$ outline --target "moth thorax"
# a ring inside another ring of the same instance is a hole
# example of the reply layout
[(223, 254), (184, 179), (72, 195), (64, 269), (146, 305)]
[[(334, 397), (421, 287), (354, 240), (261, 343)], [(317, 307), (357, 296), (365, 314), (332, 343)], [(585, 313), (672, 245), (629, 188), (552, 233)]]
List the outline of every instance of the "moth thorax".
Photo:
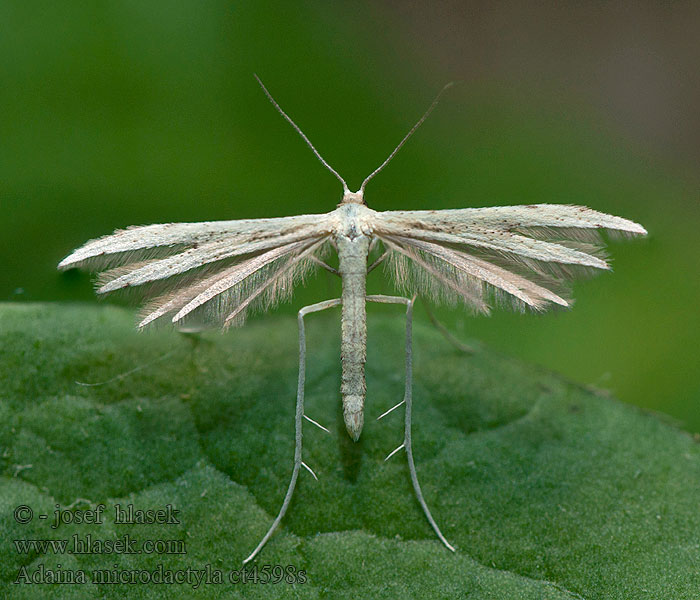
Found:
[(360, 190), (353, 192), (346, 190), (344, 193), (342, 201), (343, 204), (351, 203), (356, 204), (364, 204), (364, 191)]

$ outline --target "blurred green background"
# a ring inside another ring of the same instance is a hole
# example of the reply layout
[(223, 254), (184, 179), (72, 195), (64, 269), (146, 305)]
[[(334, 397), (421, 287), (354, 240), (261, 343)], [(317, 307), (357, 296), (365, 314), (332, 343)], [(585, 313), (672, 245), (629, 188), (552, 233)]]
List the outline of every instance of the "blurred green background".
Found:
[[(449, 208), (541, 202), (582, 204), (641, 222), (650, 231), (649, 239), (611, 244), (614, 272), (576, 285), (574, 310), (538, 316), (496, 312), (490, 317), (471, 317), (459, 309), (437, 312), (459, 337), (480, 339), (500, 350), (556, 370), (580, 382), (612, 390), (622, 400), (672, 415), (691, 431), (700, 431), (699, 298), (700, 286), (700, 177), (700, 47), (697, 43), (700, 12), (692, 3), (638, 7), (575, 3), (540, 8), (464, 2), (374, 2), (160, 1), (25, 2), (6, 0), (0, 6), (0, 301), (95, 301), (89, 274), (56, 272), (55, 263), (82, 242), (131, 224), (281, 216), (330, 211), (341, 198), (341, 188), (264, 98), (253, 77), (255, 71), (326, 158), (354, 187), (385, 158), (447, 80), (460, 80), (425, 125), (365, 193), (368, 204), (375, 210)], [(338, 282), (322, 273), (279, 310), (289, 312), (337, 292)], [(373, 289), (391, 290), (379, 271), (371, 277)]]

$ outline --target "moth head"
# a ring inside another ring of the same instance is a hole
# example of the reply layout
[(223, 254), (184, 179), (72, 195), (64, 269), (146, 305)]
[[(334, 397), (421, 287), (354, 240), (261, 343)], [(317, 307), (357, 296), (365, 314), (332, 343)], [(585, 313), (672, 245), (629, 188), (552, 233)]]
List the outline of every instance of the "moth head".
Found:
[(344, 191), (343, 198), (341, 204), (365, 204), (364, 197), (364, 191), (363, 189), (353, 192), (346, 188)]

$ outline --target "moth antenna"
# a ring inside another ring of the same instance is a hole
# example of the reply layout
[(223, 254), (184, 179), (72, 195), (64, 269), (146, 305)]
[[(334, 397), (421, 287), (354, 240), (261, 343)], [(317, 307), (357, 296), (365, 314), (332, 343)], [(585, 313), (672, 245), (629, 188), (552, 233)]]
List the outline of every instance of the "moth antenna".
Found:
[(427, 118), (435, 108), (445, 91), (454, 85), (455, 82), (448, 82), (440, 91), (424, 114), (405, 136), (401, 141), (381, 165), (370, 174), (363, 182), (360, 188), (360, 192), (364, 192), (365, 187), (368, 182), (386, 166), (397, 153), (405, 143)]
[(348, 186), (344, 179), (340, 176), (338, 172), (329, 165), (316, 149), (308, 138), (304, 133), (280, 106), (270, 93), (256, 74), (253, 74), (255, 78), (267, 97), (276, 109), (292, 126), (302, 138), (318, 159), (342, 184), (344, 192), (349, 192)]

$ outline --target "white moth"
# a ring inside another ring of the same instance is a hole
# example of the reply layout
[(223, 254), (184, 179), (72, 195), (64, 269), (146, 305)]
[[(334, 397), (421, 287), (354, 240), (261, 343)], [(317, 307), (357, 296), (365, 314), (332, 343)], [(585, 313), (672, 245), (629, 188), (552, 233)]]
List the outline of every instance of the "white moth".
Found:
[[(441, 94), (383, 163), (364, 180), (358, 191), (351, 192), (343, 178), (325, 161), (297, 125), (284, 112), (259, 80), (262, 89), (282, 116), (294, 127), (324, 166), (342, 182), (344, 196), (336, 209), (328, 213), (277, 218), (191, 223), (172, 223), (132, 227), (86, 243), (59, 263), (58, 268), (86, 267), (106, 270), (98, 280), (98, 294), (141, 286), (149, 302), (145, 305), (139, 327), (167, 320), (179, 326), (194, 324), (240, 325), (250, 309), (267, 309), (288, 295), (312, 268), (322, 266), (342, 278), (342, 297), (304, 307), (298, 313), (300, 361), (295, 423), (296, 439), (292, 477), (278, 516), (246, 562), (254, 558), (278, 526), (289, 505), (301, 466), (317, 477), (302, 460), (302, 419), (318, 424), (304, 414), (305, 340), (304, 315), (341, 305), (342, 404), (346, 429), (354, 441), (359, 439), (364, 422), (366, 341), (366, 302), (397, 303), (407, 307), (405, 399), (384, 414), (405, 403), (405, 441), (386, 458), (403, 449), (407, 456), (411, 479), (418, 500), (432, 528), (447, 548), (454, 551), (437, 526), (421, 493), (412, 456), (411, 429), (412, 374), (411, 329), (413, 303), (418, 293), (436, 301), (461, 302), (477, 312), (489, 312), (489, 300), (506, 301), (516, 308), (543, 311), (554, 305), (569, 306), (564, 283), (579, 274), (610, 267), (601, 254), (600, 230), (642, 235), (647, 231), (638, 223), (579, 206), (545, 204), (464, 209), (378, 212), (368, 208), (363, 197), (367, 183), (384, 168), (437, 104)], [(366, 295), (366, 273), (382, 262), (408, 297)], [(337, 252), (339, 265), (336, 270), (322, 260), (331, 247)], [(368, 257), (376, 245), (383, 251), (370, 267)]]

